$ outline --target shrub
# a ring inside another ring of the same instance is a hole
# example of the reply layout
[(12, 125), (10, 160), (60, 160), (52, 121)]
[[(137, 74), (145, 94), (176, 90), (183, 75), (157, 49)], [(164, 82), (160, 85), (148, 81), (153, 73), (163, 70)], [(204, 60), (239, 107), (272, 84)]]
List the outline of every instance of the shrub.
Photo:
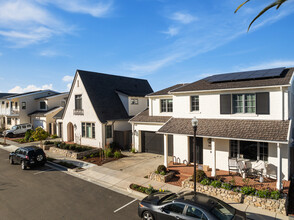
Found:
[(255, 192), (255, 195), (260, 198), (269, 198), (271, 194), (269, 190), (267, 189), (265, 190), (259, 190)]
[(159, 165), (157, 168), (158, 173), (165, 172), (166, 173), (167, 172), (167, 168), (163, 165)]
[(94, 154), (92, 154), (91, 153), (90, 158), (93, 158), (94, 156)]
[(59, 137), (55, 134), (54, 134), (52, 135), (51, 136), (52, 139), (58, 138)]
[(222, 183), (221, 189), (222, 188), (227, 190), (231, 190), (232, 189), (232, 185), (229, 183)]
[(235, 186), (236, 184), (236, 182), (234, 176), (231, 177), (233, 178), (229, 181), (232, 186)]
[(242, 187), (240, 191), (241, 191), (242, 194), (249, 195), (254, 195), (256, 190), (255, 188), (249, 186), (246, 186)]
[[(207, 176), (203, 170), (197, 170), (196, 173), (196, 182), (200, 182), (204, 179), (208, 177)], [(194, 180), (194, 175), (192, 175), (192, 180)]]
[(69, 150), (75, 151), (76, 150), (76, 146), (77, 145), (73, 144), (69, 146)]
[(59, 147), (61, 143), (62, 142), (56, 141), (58, 142), (54, 142), (54, 144), (58, 149)]
[(122, 157), (122, 155), (120, 151), (115, 151), (114, 154), (114, 158), (117, 158), (118, 159)]
[(70, 144), (65, 144), (65, 145), (64, 149), (69, 150), (71, 146)]
[(239, 193), (241, 191), (240, 187), (237, 187), (233, 188), (233, 191)]
[(37, 129), (33, 132), (31, 137), (33, 137), (35, 141), (39, 141), (44, 140), (50, 135), (41, 127), (37, 127), (39, 128), (35, 128)]
[(135, 148), (132, 148), (131, 151), (131, 153), (136, 153), (136, 152)]
[(85, 156), (84, 155), (83, 160), (86, 160), (88, 158)]
[(149, 195), (157, 191), (150, 185), (149, 186), (145, 191), (145, 193)]
[(208, 178), (204, 178), (206, 179), (203, 179), (200, 183), (203, 185), (210, 185), (210, 180)]
[(27, 130), (25, 134), (25, 135), (24, 139), (27, 143), (32, 135), (33, 131), (34, 130)]
[(44, 145), (50, 145), (54, 143), (50, 141), (46, 141), (45, 140)]
[(160, 171), (160, 175), (166, 175), (166, 172), (162, 171), (161, 173)]
[(212, 181), (210, 185), (214, 187), (215, 188), (220, 188), (222, 185), (221, 181), (217, 180), (213, 180), (215, 181)]
[(272, 199), (279, 200), (277, 199), (281, 198), (281, 193), (277, 190), (273, 191), (272, 191), (270, 195), (270, 198)]
[(113, 154), (111, 149), (109, 148), (108, 148), (104, 150), (104, 153), (106, 157), (113, 157)]
[(158, 174), (160, 173), (156, 170), (155, 173)]
[(29, 142), (34, 142), (35, 141), (33, 137), (30, 137), (29, 140)]

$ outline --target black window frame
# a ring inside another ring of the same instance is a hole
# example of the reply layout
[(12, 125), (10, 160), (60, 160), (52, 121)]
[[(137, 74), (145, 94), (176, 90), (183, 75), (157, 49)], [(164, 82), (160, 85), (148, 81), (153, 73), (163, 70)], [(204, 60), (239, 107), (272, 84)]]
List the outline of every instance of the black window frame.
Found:
[[(45, 101), (40, 101), (39, 105), (40, 104), (39, 108), (40, 107), (40, 110), (46, 110), (47, 109), (46, 102)], [(44, 104), (42, 105), (42, 104)], [(44, 106), (43, 106), (44, 105)], [(44, 107), (44, 108), (43, 108)]]
[(22, 109), (25, 110), (26, 108), (26, 102), (22, 102)]
[[(89, 122), (81, 122), (81, 133), (83, 138), (86, 138), (95, 139), (95, 123)], [(88, 129), (90, 126), (90, 130), (88, 133), (88, 131), (87, 127)]]
[(105, 134), (106, 132), (106, 138), (109, 139), (107, 138), (112, 138), (113, 137), (112, 132), (112, 125), (106, 125), (106, 129), (105, 127), (106, 131)]

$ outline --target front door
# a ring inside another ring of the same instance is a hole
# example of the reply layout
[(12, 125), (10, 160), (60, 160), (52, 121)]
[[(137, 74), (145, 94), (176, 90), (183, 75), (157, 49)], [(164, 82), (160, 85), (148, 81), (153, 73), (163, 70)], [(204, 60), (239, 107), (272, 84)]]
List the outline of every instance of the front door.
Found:
[[(203, 164), (203, 138), (197, 137), (196, 140), (196, 163), (199, 164)], [(189, 137), (190, 151), (190, 161), (191, 163), (194, 162), (193, 151), (194, 153), (193, 146), (193, 137)]]

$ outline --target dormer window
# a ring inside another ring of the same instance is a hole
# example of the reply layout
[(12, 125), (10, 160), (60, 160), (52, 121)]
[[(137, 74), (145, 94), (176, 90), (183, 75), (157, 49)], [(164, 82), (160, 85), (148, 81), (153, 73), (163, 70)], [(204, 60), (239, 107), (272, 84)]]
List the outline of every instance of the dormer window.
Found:
[(173, 112), (173, 100), (171, 99), (161, 99), (161, 112)]
[(41, 101), (40, 104), (40, 109), (42, 110), (46, 110), (46, 103), (43, 101)]
[(131, 105), (138, 105), (138, 99), (137, 98), (135, 99), (131, 99)]

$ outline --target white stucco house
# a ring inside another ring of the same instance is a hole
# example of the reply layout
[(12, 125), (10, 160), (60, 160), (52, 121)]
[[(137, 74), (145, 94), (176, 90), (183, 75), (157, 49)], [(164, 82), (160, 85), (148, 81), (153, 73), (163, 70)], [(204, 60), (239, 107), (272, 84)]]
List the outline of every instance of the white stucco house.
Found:
[(264, 70), (214, 75), (192, 83), (177, 85), (148, 95), (150, 108), (140, 113), (130, 120), (133, 132), (133, 144), (138, 152), (152, 152), (165, 155), (164, 164), (168, 164), (168, 155), (173, 156), (174, 160), (181, 163), (188, 163), (193, 162), (193, 129), (191, 123), (191, 118), (196, 117), (199, 122), (197, 129), (197, 163), (209, 166), (212, 170), (212, 176), (216, 175), (216, 169), (227, 170), (229, 158), (245, 159), (251, 167), (260, 161), (264, 161), (266, 168), (264, 174), (277, 179), (277, 188), (282, 189), (281, 181), (290, 179), (294, 172), (294, 149), (291, 145), (293, 141), (292, 123), (294, 107), (293, 98), (293, 68), (278, 68)]
[(131, 125), (128, 123), (129, 119), (146, 108), (148, 99), (145, 96), (153, 91), (147, 80), (126, 77), (106, 74), (86, 71), (81, 70), (77, 70), (70, 90), (68, 101), (64, 109), (63, 115), (59, 114), (55, 116), (57, 124), (57, 133), (61, 134), (63, 141), (76, 143), (100, 148), (104, 148), (108, 144), (114, 141), (118, 143), (122, 147), (130, 147), (131, 143)]
[(39, 90), (25, 93), (15, 94), (8, 94), (0, 97), (0, 128), (5, 129), (10, 129), (12, 126), (25, 123), (31, 123), (34, 128), (41, 126), (42, 127), (51, 134), (57, 133), (54, 130), (53, 120), (53, 116), (61, 110), (61, 106), (65, 105), (65, 103), (68, 93), (60, 93), (55, 91), (49, 90)]

